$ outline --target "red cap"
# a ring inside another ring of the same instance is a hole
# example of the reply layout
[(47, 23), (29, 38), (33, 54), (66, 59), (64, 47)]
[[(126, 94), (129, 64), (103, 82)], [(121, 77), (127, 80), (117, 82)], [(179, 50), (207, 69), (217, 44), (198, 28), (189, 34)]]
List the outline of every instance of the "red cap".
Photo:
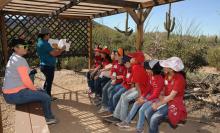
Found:
[(145, 61), (145, 57), (143, 53), (144, 52), (136, 52), (128, 54), (129, 57), (134, 58), (135, 58), (136, 61), (140, 63), (143, 63)]
[(110, 54), (110, 50), (108, 48), (104, 48), (104, 49), (100, 51), (101, 53)]
[(102, 48), (98, 45), (94, 50), (96, 52), (101, 52)]

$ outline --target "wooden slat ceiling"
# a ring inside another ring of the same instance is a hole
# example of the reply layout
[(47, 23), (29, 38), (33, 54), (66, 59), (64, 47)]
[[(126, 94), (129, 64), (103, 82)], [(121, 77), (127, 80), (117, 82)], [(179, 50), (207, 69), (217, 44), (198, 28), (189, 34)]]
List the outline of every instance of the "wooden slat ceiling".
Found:
[(0, 8), (3, 12), (14, 13), (24, 13), (26, 14), (31, 13), (31, 14), (48, 15), (53, 16), (51, 15), (67, 16), (80, 17), (95, 18), (107, 16), (115, 14), (122, 13), (126, 11), (125, 8), (131, 8), (135, 9), (140, 8), (146, 8), (156, 6), (173, 2), (182, 1), (180, 0), (5, 0), (1, 0), (0, 3)]

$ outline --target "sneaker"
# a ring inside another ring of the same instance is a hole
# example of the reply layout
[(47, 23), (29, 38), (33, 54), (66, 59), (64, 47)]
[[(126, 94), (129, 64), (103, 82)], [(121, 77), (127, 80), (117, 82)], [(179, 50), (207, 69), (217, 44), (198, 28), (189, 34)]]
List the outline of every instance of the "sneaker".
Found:
[(121, 128), (130, 128), (130, 126), (127, 122), (123, 121), (124, 122), (117, 123), (116, 125)]
[(100, 114), (108, 111), (108, 109), (106, 107), (102, 106), (97, 113)]
[(54, 118), (52, 119), (46, 119), (46, 121), (47, 125), (56, 124), (57, 122), (58, 121)]
[(136, 133), (144, 133), (144, 130), (142, 130), (136, 129)]
[(95, 93), (92, 93), (88, 94), (90, 98), (94, 99), (95, 97)]
[(106, 112), (102, 114), (101, 115), (102, 118), (107, 118), (113, 116), (112, 112), (106, 111), (108, 112)]
[(101, 105), (102, 102), (100, 101), (94, 101), (94, 105), (98, 106)]
[(58, 99), (58, 98), (55, 97), (51, 97), (51, 101), (54, 101)]
[(105, 119), (103, 119), (107, 122), (113, 123), (117, 123), (121, 122), (121, 120), (112, 116), (110, 117), (109, 117)]

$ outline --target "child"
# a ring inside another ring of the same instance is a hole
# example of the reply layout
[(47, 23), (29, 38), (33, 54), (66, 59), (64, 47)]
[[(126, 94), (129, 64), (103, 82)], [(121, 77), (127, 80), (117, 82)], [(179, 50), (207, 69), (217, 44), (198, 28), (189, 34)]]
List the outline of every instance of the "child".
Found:
[[(113, 89), (110, 90), (108, 95), (109, 99), (108, 104), (108, 109), (106, 109), (107, 112), (103, 114), (102, 113), (102, 117), (107, 117), (112, 116), (112, 112), (113, 112), (115, 108), (122, 93), (126, 91), (128, 89), (130, 89), (131, 84), (130, 80), (131, 82), (131, 71), (130, 64), (129, 60), (130, 62), (130, 57), (129, 57), (125, 55), (122, 60), (123, 60), (122, 63), (124, 67), (123, 68), (124, 70), (118, 74), (117, 73), (116, 79), (117, 79), (119, 84), (114, 86)], [(124, 65), (125, 63), (125, 67)], [(126, 76), (127, 74), (127, 78)]]
[[(111, 80), (103, 87), (102, 102), (102, 106), (98, 113), (102, 113), (107, 111), (108, 103), (109, 99), (109, 95), (110, 93), (114, 88), (116, 86), (121, 83), (122, 83), (123, 80), (122, 79), (120, 76), (124, 74), (126, 70), (124, 65), (121, 63), (122, 57), (118, 52), (119, 51), (115, 51), (112, 53), (112, 57), (113, 55), (115, 60), (114, 59), (113, 65), (111, 69)], [(121, 78), (116, 78), (119, 77)]]
[(150, 106), (151, 103), (155, 101), (159, 97), (160, 93), (164, 86), (164, 80), (161, 74), (162, 67), (159, 66), (159, 62), (155, 60), (151, 60), (149, 63), (147, 62), (144, 63), (144, 66), (150, 78), (150, 83), (152, 90), (150, 94), (145, 97), (143, 97), (142, 101), (136, 102), (134, 104), (128, 116), (124, 122), (117, 124), (119, 127), (128, 128), (129, 128), (129, 124), (134, 116), (137, 110), (141, 107), (139, 111), (139, 119), (137, 125), (137, 131), (138, 133), (143, 131), (144, 122), (145, 118), (144, 113), (145, 110), (144, 109)]
[(184, 105), (183, 96), (184, 98), (184, 91), (186, 86), (186, 82), (185, 75), (181, 72), (184, 68), (184, 66), (181, 59), (177, 57), (172, 57), (166, 60), (160, 61), (160, 65), (164, 68), (165, 80), (164, 85), (165, 83), (165, 89), (164, 91), (165, 97), (160, 98), (159, 102), (155, 102), (145, 111), (145, 115), (149, 125), (149, 133), (157, 133), (160, 131), (158, 130), (161, 120), (163, 120), (168, 114), (168, 118), (171, 124), (171, 125), (176, 126), (178, 122), (183, 121), (186, 119), (187, 115), (186, 109)]
[(136, 99), (138, 97), (146, 95), (150, 90), (146, 89), (148, 86), (148, 76), (145, 70), (144, 71), (143, 63), (145, 59), (144, 54), (141, 52), (136, 52), (128, 55), (133, 58), (131, 59), (132, 69), (132, 81), (135, 85), (135, 88), (132, 88), (121, 95), (121, 97), (116, 107), (112, 117), (106, 118), (105, 120), (109, 122), (116, 123), (122, 121), (124, 121), (126, 118), (128, 110), (129, 102)]
[(101, 53), (100, 53), (102, 49), (99, 45), (94, 49), (95, 54), (94, 61), (94, 63), (93, 70), (89, 71), (87, 74), (87, 78), (88, 88), (89, 86), (88, 91), (88, 95), (91, 97), (94, 92), (95, 92), (94, 87), (94, 77), (97, 72), (98, 72), (101, 67), (102, 60), (101, 55)]

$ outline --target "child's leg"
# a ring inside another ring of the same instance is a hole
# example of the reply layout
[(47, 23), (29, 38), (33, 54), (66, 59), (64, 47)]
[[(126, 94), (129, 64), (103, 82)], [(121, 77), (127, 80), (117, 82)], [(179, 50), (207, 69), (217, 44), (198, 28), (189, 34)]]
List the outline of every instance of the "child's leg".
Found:
[(126, 96), (124, 97), (123, 97), (121, 106), (120, 119), (122, 121), (124, 121), (126, 119), (128, 112), (128, 110), (129, 102), (137, 98), (138, 96), (138, 90), (137, 92), (136, 88), (132, 88), (134, 89), (129, 90)]
[(144, 126), (145, 117), (145, 113), (146, 109), (150, 107), (151, 106), (151, 102), (147, 102), (142, 105), (142, 106), (139, 110), (139, 119), (138, 120), (136, 129), (139, 131), (142, 131)]
[(114, 110), (115, 109), (118, 102), (121, 96), (126, 90), (126, 89), (122, 87), (122, 88), (119, 89), (118, 92), (116, 92), (112, 99), (113, 105)]
[(149, 133), (158, 133), (159, 129), (160, 122), (167, 116), (168, 110), (168, 106), (165, 106), (163, 107), (157, 111), (151, 116), (149, 126)]
[(114, 86), (112, 90), (110, 92), (109, 97), (108, 108), (109, 112), (113, 112), (114, 110), (113, 101), (113, 97), (115, 94), (116, 92), (117, 94), (117, 90), (118, 92), (121, 87), (122, 87), (120, 83), (119, 85)]
[(102, 91), (102, 106), (103, 106), (107, 107), (108, 103), (108, 92), (107, 92), (109, 87), (111, 86), (111, 80), (107, 83), (106, 84), (103, 88)]
[(130, 92), (130, 90), (127, 91), (121, 95), (120, 99), (116, 106), (115, 110), (113, 114), (114, 117), (120, 119), (120, 114), (122, 107), (122, 101)]
[(125, 120), (126, 123), (130, 123), (133, 118), (137, 112), (138, 110), (141, 106), (141, 105), (136, 102), (135, 102), (132, 107), (132, 108), (129, 113)]

